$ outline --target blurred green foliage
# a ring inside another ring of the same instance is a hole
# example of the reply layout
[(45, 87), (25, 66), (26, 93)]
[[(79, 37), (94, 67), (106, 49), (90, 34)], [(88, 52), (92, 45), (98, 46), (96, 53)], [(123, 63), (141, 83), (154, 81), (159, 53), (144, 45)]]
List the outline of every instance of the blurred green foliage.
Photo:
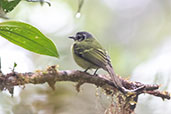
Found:
[[(105, 0), (85, 0), (81, 12), (80, 18), (75, 17), (78, 7), (78, 1), (74, 0), (51, 0), (51, 8), (45, 4), (40, 7), (40, 4), (29, 3), (21, 1), (15, 9), (7, 14), (9, 18), (17, 20), (22, 20), (37, 27), (42, 32), (54, 41), (60, 54), (60, 59), (51, 58), (34, 54), (31, 54), (30, 58), (34, 64), (35, 69), (41, 69), (47, 67), (47, 65), (51, 65), (58, 64), (60, 70), (67, 69), (78, 69), (83, 70), (78, 66), (76, 65), (72, 57), (70, 48), (73, 42), (66, 37), (72, 35), (79, 31), (83, 31), (83, 30), (91, 32), (102, 45), (103, 45), (110, 55), (115, 72), (122, 76), (129, 77), (134, 69), (140, 64), (149, 59), (162, 43), (170, 38), (171, 34), (171, 9), (170, 0), (160, 1), (151, 0), (147, 1), (139, 0), (141, 1), (128, 2), (120, 0), (119, 1), (115, 0), (109, 2)], [(110, 99), (103, 94), (103, 92), (99, 93), (103, 98), (98, 99), (96, 95), (96, 87), (89, 85), (84, 85), (80, 93), (76, 93), (73, 83), (57, 83), (56, 86), (57, 90), (53, 91), (46, 85), (26, 85), (26, 87), (17, 97), (17, 95), (12, 98), (8, 95), (4, 93), (1, 93), (0, 108), (6, 114), (20, 114), (24, 113), (35, 114), (37, 113), (44, 114), (48, 113), (53, 114), (102, 114), (108, 106)], [(140, 106), (144, 112), (140, 113), (152, 114), (153, 109), (147, 108), (151, 111), (146, 111), (147, 105), (139, 103)], [(44, 17), (35, 17), (40, 13), (42, 13)], [(52, 20), (55, 19), (57, 24), (54, 23), (50, 26)], [(97, 73), (106, 73), (102, 69)], [(49, 30), (54, 27), (54, 32)], [(44, 29), (41, 25), (42, 25), (46, 28), (46, 32)], [(62, 16), (66, 15), (67, 19)], [(35, 24), (40, 22), (42, 24)], [(64, 21), (65, 24), (61, 25)], [(150, 103), (150, 97), (148, 100)], [(50, 12), (52, 15), (49, 16)]]
[(18, 4), (21, 0), (14, 0), (10, 1), (6, 0), (0, 0), (0, 6), (3, 10), (6, 14), (7, 13), (13, 10)]

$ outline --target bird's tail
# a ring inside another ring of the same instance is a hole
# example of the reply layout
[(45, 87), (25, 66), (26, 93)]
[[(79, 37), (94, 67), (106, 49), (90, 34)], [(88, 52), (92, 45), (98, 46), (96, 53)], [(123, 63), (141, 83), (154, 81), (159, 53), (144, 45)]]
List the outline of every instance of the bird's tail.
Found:
[(113, 66), (107, 65), (106, 68), (106, 70), (109, 74), (110, 75), (113, 82), (115, 86), (119, 89), (123, 87), (121, 80), (119, 78), (114, 71), (112, 67)]

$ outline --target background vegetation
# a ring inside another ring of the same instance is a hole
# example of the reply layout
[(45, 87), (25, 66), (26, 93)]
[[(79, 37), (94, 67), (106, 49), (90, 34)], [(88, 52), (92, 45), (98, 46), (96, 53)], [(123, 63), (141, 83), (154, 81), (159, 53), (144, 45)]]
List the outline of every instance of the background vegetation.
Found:
[[(29, 23), (37, 28), (55, 43), (61, 57), (58, 59), (51, 57), (35, 54), (13, 44), (3, 38), (0, 37), (0, 54), (2, 61), (2, 71), (6, 73), (10, 71), (15, 61), (18, 65), (15, 71), (24, 72), (33, 71), (37, 69), (42, 69), (50, 65), (58, 64), (60, 69), (82, 69), (77, 66), (73, 59), (70, 50), (70, 46), (74, 42), (67, 38), (67, 37), (76, 33), (76, 32), (85, 30), (91, 32), (110, 54), (114, 68), (117, 73), (123, 77), (127, 77), (140, 82), (162, 84), (162, 89), (164, 90), (171, 91), (170, 74), (171, 76), (171, 31), (171, 1), (167, 0), (163, 1), (159, 0), (126, 0), (85, 0), (82, 8), (80, 17), (76, 16), (78, 5), (78, 1), (74, 0), (50, 0), (51, 6), (47, 4), (40, 5), (40, 3), (37, 3), (22, 1), (10, 12), (8, 12), (6, 16), (11, 20), (15, 20)], [(84, 85), (80, 93), (77, 93), (74, 87), (74, 83), (61, 82), (56, 84), (56, 90), (52, 91), (47, 84), (41, 85), (27, 85), (23, 91), (21, 87), (15, 87), (14, 96), (12, 99), (8, 92), (0, 92), (0, 114), (47, 114), (45, 113), (54, 114), (102, 114), (109, 103), (108, 97), (102, 94), (101, 90), (91, 85)], [(146, 95), (144, 96), (140, 96), (139, 103), (136, 110), (137, 114), (159, 114), (163, 113), (167, 114), (171, 114), (171, 104), (169, 100), (164, 102), (160, 99)], [(0, 22), (7, 21), (0, 17)], [(107, 73), (101, 70), (97, 73)]]

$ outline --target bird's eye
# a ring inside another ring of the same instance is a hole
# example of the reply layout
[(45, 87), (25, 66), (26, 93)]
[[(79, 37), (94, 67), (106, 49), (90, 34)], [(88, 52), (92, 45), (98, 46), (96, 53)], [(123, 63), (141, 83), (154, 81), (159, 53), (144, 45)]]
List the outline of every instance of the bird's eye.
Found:
[(85, 36), (83, 35), (78, 35), (77, 37), (78, 41), (83, 41), (85, 38)]
[(84, 39), (86, 38), (86, 34), (84, 34), (81, 36), (85, 38)]

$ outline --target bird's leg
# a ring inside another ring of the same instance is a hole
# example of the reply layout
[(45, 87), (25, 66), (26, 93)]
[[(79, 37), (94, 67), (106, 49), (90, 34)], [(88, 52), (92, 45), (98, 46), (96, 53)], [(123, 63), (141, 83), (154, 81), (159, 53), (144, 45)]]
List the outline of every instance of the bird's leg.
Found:
[(89, 66), (87, 69), (86, 68), (84, 72), (86, 73), (89, 69)]
[(99, 68), (97, 68), (94, 73), (93, 75), (97, 75), (96, 74)]

